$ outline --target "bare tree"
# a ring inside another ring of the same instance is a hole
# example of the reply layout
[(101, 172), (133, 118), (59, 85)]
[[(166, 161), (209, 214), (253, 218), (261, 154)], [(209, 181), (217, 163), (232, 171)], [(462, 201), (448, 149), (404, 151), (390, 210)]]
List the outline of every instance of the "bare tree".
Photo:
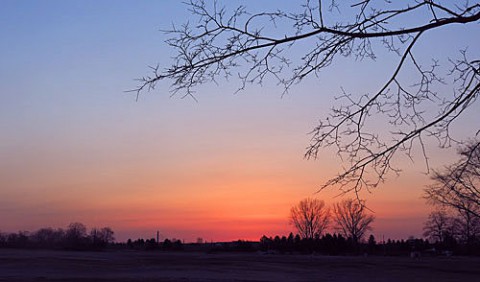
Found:
[(67, 245), (68, 248), (77, 249), (83, 248), (85, 243), (85, 239), (87, 238), (87, 230), (86, 226), (82, 223), (78, 222), (72, 222), (74, 223), (70, 223), (66, 231), (65, 232), (65, 237)]
[[(457, 216), (455, 220), (457, 228), (457, 235), (459, 241), (468, 245), (480, 240), (480, 217), (475, 216), (472, 212), (461, 210), (457, 212)], [(479, 211), (477, 206), (477, 208), (477, 214)]]
[(465, 218), (472, 217), (480, 218), (480, 142), (471, 142), (459, 150), (461, 159), (455, 164), (445, 167), (443, 171), (434, 171), (433, 179), (434, 183), (425, 189), (425, 197), (431, 204), (452, 208), (465, 216)]
[(468, 244), (473, 243), (476, 239), (480, 238), (480, 142), (476, 141), (471, 141), (459, 150), (460, 160), (452, 165), (447, 166), (441, 171), (434, 171), (433, 178), (434, 184), (430, 185), (425, 188), (425, 197), (429, 203), (453, 211), (454, 215), (455, 231), (456, 238), (461, 242)]
[[(193, 15), (195, 24), (184, 23), (165, 32), (172, 36), (165, 42), (178, 52), (171, 66), (164, 68), (157, 65), (151, 74), (140, 79), (140, 84), (135, 90), (138, 96), (142, 91), (153, 89), (159, 81), (170, 79), (172, 95), (181, 91), (183, 96), (193, 96), (195, 87), (208, 82), (217, 82), (223, 78), (238, 77), (240, 81), (239, 90), (244, 89), (247, 84), (260, 84), (272, 77), (282, 86), (285, 93), (295, 84), (312, 75), (319, 75), (339, 57), (350, 57), (356, 60), (377, 59), (378, 47), (398, 55), (398, 60), (391, 68), (391, 76), (368, 94), (342, 92), (330, 113), (313, 129), (311, 141), (305, 154), (306, 158), (316, 158), (321, 148), (334, 147), (340, 156), (350, 164), (322, 186), (338, 185), (343, 192), (354, 191), (376, 187), (389, 172), (400, 173), (399, 168), (392, 166), (392, 158), (401, 152), (412, 158), (412, 150), (418, 146), (423, 153), (428, 172), (429, 166), (425, 148), (427, 138), (437, 139), (441, 148), (449, 147), (455, 140), (450, 135), (450, 129), (465, 110), (475, 102), (480, 90), (480, 60), (476, 51), (471, 54), (464, 49), (444, 60), (451, 64), (450, 70), (442, 74), (439, 61), (428, 57), (416, 48), (428, 33), (453, 25), (464, 25), (476, 29), (480, 20), (480, 5), (478, 1), (465, 0), (453, 1), (426, 0), (388, 1), (356, 0), (345, 1), (307, 0), (297, 12), (279, 10), (270, 12), (249, 13), (244, 5), (229, 11), (215, 1), (192, 0), (186, 4)], [(371, 125), (373, 120), (383, 120), (394, 130), (383, 133), (374, 130)], [(440, 87), (446, 83), (451, 83), (451, 94), (439, 96)], [(402, 78), (403, 73), (416, 73), (416, 79)], [(299, 44), (310, 49), (300, 49), (300, 55), (294, 50)], [(478, 134), (478, 128), (473, 128), (472, 135)], [(462, 38), (448, 38), (459, 42)]]
[(365, 207), (365, 202), (352, 199), (347, 199), (342, 201), (335, 204), (334, 207), (333, 212), (337, 230), (342, 233), (346, 237), (352, 239), (354, 243), (361, 241), (366, 231), (371, 230), (371, 225), (374, 220), (374, 216), (369, 214), (368, 213)]
[(114, 236), (114, 231), (109, 227), (104, 227), (100, 229), (98, 228), (92, 228), (90, 232), (90, 238), (92, 242), (95, 247), (104, 247), (111, 243), (113, 243), (115, 239)]
[(33, 233), (31, 237), (33, 241), (43, 247), (51, 248), (58, 247), (63, 243), (65, 236), (65, 231), (61, 229), (55, 229), (48, 227), (50, 228), (42, 228)]
[(324, 232), (327, 227), (329, 223), (329, 209), (325, 206), (325, 202), (323, 200), (307, 198), (298, 203), (297, 205), (291, 208), (290, 214), (291, 222), (295, 227), (302, 238), (312, 239), (316, 236), (320, 236)]
[(455, 223), (453, 218), (449, 216), (445, 210), (438, 210), (431, 213), (430, 214), (427, 221), (425, 222), (424, 229), (424, 236), (436, 242), (444, 242), (447, 237), (453, 237), (455, 233), (454, 228), (455, 230)]

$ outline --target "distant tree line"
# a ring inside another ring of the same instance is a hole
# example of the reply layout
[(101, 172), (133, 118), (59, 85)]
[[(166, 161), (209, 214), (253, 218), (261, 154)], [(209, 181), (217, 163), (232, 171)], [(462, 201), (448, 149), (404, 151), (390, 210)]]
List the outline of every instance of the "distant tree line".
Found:
[(33, 232), (25, 231), (20, 231), (16, 233), (4, 233), (0, 232), (0, 248), (33, 249), (69, 250), (82, 251), (93, 251), (104, 250), (108, 248), (115, 249), (127, 249), (148, 251), (152, 250), (175, 251), (183, 250), (183, 244), (180, 240), (174, 239), (166, 239), (162, 242), (157, 242), (154, 238), (148, 239), (139, 238), (135, 240), (129, 239), (125, 242), (115, 242), (114, 231), (109, 227), (98, 228), (94, 227), (88, 231), (87, 227), (83, 224), (78, 222), (69, 223), (67, 229), (46, 227)]
[(425, 256), (448, 255), (454, 254), (459, 255), (480, 255), (480, 248), (466, 249), (459, 244), (455, 245), (447, 245), (440, 242), (435, 242), (431, 243), (428, 239), (410, 238), (406, 240), (393, 240), (389, 239), (384, 242), (377, 242), (374, 236), (370, 235), (367, 241), (355, 242), (351, 236), (347, 238), (340, 234), (335, 233), (333, 234), (327, 233), (322, 236), (317, 235), (313, 238), (302, 238), (299, 234), (295, 235), (291, 233), (287, 236), (281, 236), (270, 237), (264, 236), (260, 239), (259, 250), (268, 253), (290, 254), (288, 253), (310, 254), (314, 253), (324, 255), (366, 255), (409, 256)]
[(318, 233), (312, 238), (310, 237), (303, 237), (298, 234), (294, 236), (291, 232), (288, 237), (284, 236), (280, 237), (281, 236), (269, 237), (263, 236), (260, 240), (260, 250), (266, 252), (277, 253), (312, 253), (314, 252), (329, 255), (335, 255), (351, 253), (355, 252), (353, 241), (346, 238), (339, 234), (326, 234), (320, 237)]
[(40, 229), (34, 232), (20, 231), (17, 233), (0, 233), (0, 247), (5, 248), (45, 249), (85, 250), (101, 250), (112, 244), (115, 239), (113, 230), (109, 227), (97, 228), (93, 228), (87, 233), (87, 228), (84, 224), (77, 222), (73, 222), (65, 229), (60, 228), (56, 229), (49, 227)]
[(172, 251), (179, 251), (183, 250), (183, 244), (181, 240), (173, 239), (166, 239), (162, 242), (157, 242), (154, 238), (146, 239), (141, 238), (136, 240), (128, 239), (126, 244), (117, 244), (125, 247), (129, 249), (151, 251), (155, 250)]

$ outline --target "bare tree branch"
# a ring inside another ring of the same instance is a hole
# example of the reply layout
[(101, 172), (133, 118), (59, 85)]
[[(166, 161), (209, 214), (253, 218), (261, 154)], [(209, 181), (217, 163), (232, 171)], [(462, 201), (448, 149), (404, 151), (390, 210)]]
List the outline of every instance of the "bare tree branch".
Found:
[[(466, 50), (460, 50), (458, 59), (448, 58), (452, 66), (450, 73), (442, 76), (439, 70), (440, 64), (436, 59), (428, 66), (424, 66), (426, 59), (419, 54), (416, 48), (429, 32), (453, 25), (463, 25), (475, 27), (480, 21), (480, 5), (478, 1), (463, 1), (441, 2), (428, 0), (422, 1), (373, 1), (369, 0), (316, 2), (308, 0), (301, 6), (302, 12), (281, 11), (266, 11), (250, 14), (244, 5), (229, 11), (214, 1), (211, 8), (204, 0), (192, 0), (186, 4), (196, 19), (195, 24), (187, 23), (165, 32), (172, 36), (165, 42), (178, 52), (170, 67), (162, 69), (158, 66), (152, 68), (152, 74), (141, 78), (139, 86), (133, 90), (138, 95), (144, 91), (154, 89), (157, 83), (164, 80), (170, 80), (172, 95), (181, 92), (183, 96), (197, 98), (193, 90), (202, 84), (232, 77), (238, 78), (240, 82), (239, 90), (245, 89), (248, 84), (260, 84), (269, 79), (275, 80), (286, 94), (295, 84), (312, 75), (318, 76), (340, 56), (358, 59), (377, 59), (374, 47), (379, 45), (399, 56), (399, 61), (392, 71), (391, 77), (380, 86), (378, 91), (361, 95), (344, 91), (331, 111), (312, 132), (311, 143), (304, 156), (308, 158), (317, 158), (321, 149), (333, 147), (341, 158), (349, 164), (344, 170), (320, 187), (337, 186), (344, 192), (358, 193), (363, 190), (377, 187), (389, 173), (399, 173), (400, 169), (392, 166), (392, 160), (400, 153), (412, 158), (412, 151), (416, 146), (420, 146), (428, 171), (430, 167), (425, 140), (433, 138), (438, 141), (440, 148), (463, 143), (451, 136), (450, 130), (454, 123), (476, 100), (480, 91), (480, 59), (471, 56)], [(393, 129), (385, 133), (372, 130), (372, 119), (383, 120)], [(290, 50), (301, 42), (307, 42), (309, 47), (300, 57)], [(439, 87), (451, 82), (454, 89), (450, 95), (438, 95)], [(405, 81), (400, 75), (412, 70), (416, 75), (416, 81)], [(284, 32), (286, 25), (291, 27), (289, 32)], [(418, 19), (411, 25), (410, 17)], [(471, 132), (480, 132), (480, 128), (474, 128)], [(340, 11), (347, 16), (338, 17)]]

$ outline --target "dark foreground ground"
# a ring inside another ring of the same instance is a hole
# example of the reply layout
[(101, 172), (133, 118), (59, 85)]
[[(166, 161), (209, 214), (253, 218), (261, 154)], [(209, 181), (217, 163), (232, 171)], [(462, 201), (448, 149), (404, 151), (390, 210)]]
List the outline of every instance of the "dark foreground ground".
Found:
[(408, 281), (480, 281), (480, 258), (454, 257), (432, 257), (415, 259), (404, 257), (342, 257), (291, 255), (234, 254), (227, 253), (211, 254), (182, 252), (176, 253), (123, 251), (115, 252), (78, 252), (44, 251), (0, 250), (0, 281)]

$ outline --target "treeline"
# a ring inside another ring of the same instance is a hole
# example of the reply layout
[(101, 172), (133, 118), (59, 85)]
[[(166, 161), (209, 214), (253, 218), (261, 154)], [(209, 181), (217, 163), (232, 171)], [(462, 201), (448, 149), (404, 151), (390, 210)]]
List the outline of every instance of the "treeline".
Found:
[(359, 241), (336, 233), (332, 234), (328, 233), (322, 236), (316, 235), (312, 238), (302, 238), (299, 234), (295, 235), (291, 233), (287, 236), (276, 236), (272, 237), (262, 236), (259, 241), (255, 242), (241, 240), (221, 243), (193, 243), (185, 244), (175, 239), (169, 239), (159, 242), (153, 238), (147, 239), (128, 240), (127, 242), (115, 243), (114, 232), (110, 227), (92, 228), (88, 233), (86, 226), (77, 222), (71, 224), (65, 229), (42, 228), (34, 232), (21, 231), (17, 233), (0, 233), (0, 248), (35, 249), (70, 250), (86, 251), (93, 250), (97, 251), (108, 248), (147, 251), (186, 251), (209, 252), (261, 252), (269, 254), (306, 254), (333, 255), (366, 255), (412, 256), (461, 255), (480, 255), (480, 242), (477, 238), (469, 240), (468, 243), (452, 236), (432, 242), (428, 240), (412, 238), (405, 240), (388, 240), (384, 242), (377, 242), (374, 236), (370, 235), (367, 240)]
[(153, 238), (145, 240), (141, 239), (134, 240), (128, 239), (126, 243), (119, 243), (115, 245), (118, 247), (124, 247), (128, 249), (141, 250), (151, 251), (155, 250), (172, 251), (180, 251), (184, 249), (182, 241), (174, 239), (170, 240), (171, 239), (166, 239), (162, 242), (158, 242)]
[(166, 239), (162, 242), (157, 242), (154, 238), (148, 239), (140, 239), (134, 240), (130, 239), (126, 242), (115, 242), (114, 231), (109, 227), (87, 229), (85, 225), (79, 222), (75, 222), (68, 225), (66, 229), (60, 228), (50, 228), (52, 227), (42, 228), (34, 232), (24, 231), (20, 231), (16, 233), (4, 233), (0, 232), (0, 248), (31, 249), (71, 250), (80, 251), (96, 251), (108, 249), (122, 249), (143, 250), (148, 251), (152, 250), (175, 251), (183, 250), (184, 245), (180, 240), (172, 239)]
[(326, 255), (363, 255), (367, 254), (372, 255), (405, 256), (426, 256), (449, 255), (480, 255), (480, 241), (466, 245), (454, 240), (447, 243), (441, 242), (430, 243), (427, 239), (410, 238), (406, 240), (388, 240), (384, 242), (377, 242), (374, 236), (370, 235), (367, 241), (357, 242), (350, 237), (346, 238), (340, 234), (326, 234), (322, 236), (316, 236), (313, 238), (303, 238), (290, 232), (289, 236), (282, 236), (268, 237), (264, 236), (260, 239), (259, 250), (268, 253), (278, 253), (282, 254), (291, 253), (298, 253), (309, 254), (314, 253)]
[(50, 227), (46, 228), (42, 228), (34, 232), (22, 231), (15, 233), (0, 233), (0, 248), (37, 249), (52, 249), (75, 250), (102, 250), (115, 241), (114, 232), (110, 227), (97, 228), (93, 228), (87, 233), (87, 228), (83, 223), (75, 222), (68, 225), (66, 229), (59, 228), (55, 229)]

